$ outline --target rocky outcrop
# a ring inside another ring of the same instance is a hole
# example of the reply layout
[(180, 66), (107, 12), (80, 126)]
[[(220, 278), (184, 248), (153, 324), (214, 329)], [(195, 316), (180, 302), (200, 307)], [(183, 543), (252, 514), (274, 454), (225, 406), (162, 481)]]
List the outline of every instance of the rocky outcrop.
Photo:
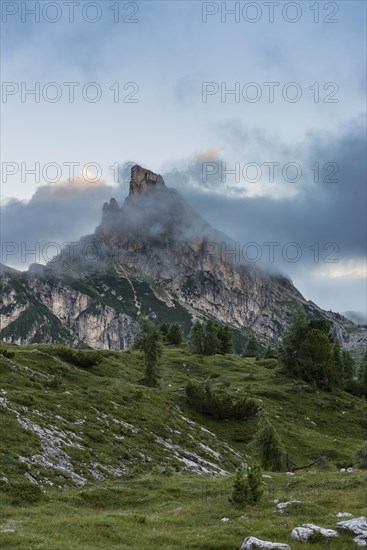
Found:
[(155, 190), (165, 188), (165, 184), (162, 176), (156, 174), (149, 170), (144, 169), (138, 165), (134, 165), (131, 172), (130, 193), (129, 191), (130, 196), (138, 196), (148, 192), (153, 189)]
[(367, 518), (362, 516), (362, 517), (352, 519), (345, 521), (340, 522), (337, 524), (337, 528), (347, 531), (355, 535), (354, 542), (359, 546), (363, 547), (367, 547)]
[(242, 547), (241, 545), (241, 550), (253, 550), (257, 549), (268, 550), (291, 550), (289, 545), (284, 543), (271, 542), (262, 540), (255, 537), (247, 537), (243, 542)]
[(282, 514), (283, 514), (286, 509), (290, 506), (294, 505), (295, 504), (299, 504), (300, 502), (300, 501), (296, 499), (292, 499), (292, 500), (285, 502), (278, 503), (276, 506), (276, 512)]
[(306, 542), (312, 540), (316, 536), (323, 538), (334, 538), (338, 537), (338, 533), (334, 530), (330, 529), (326, 529), (313, 524), (304, 524), (301, 526), (293, 529), (291, 535), (294, 539), (302, 542)]

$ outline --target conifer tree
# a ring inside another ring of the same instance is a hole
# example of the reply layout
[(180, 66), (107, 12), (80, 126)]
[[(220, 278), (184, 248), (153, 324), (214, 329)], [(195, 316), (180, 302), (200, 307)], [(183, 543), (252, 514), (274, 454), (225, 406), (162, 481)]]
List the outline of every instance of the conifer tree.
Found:
[(346, 380), (344, 363), (344, 359), (340, 344), (338, 340), (336, 340), (333, 345), (333, 361), (332, 378), (332, 382), (333, 386), (337, 387), (341, 387), (345, 385)]
[(229, 354), (233, 354), (233, 338), (231, 329), (227, 324), (219, 326), (217, 335), (219, 340), (219, 353), (223, 355)]
[(355, 369), (354, 360), (352, 356), (349, 351), (345, 350), (343, 350), (344, 375), (345, 383), (349, 383), (353, 380), (354, 374)]
[(134, 344), (136, 348), (144, 352), (144, 376), (143, 383), (148, 386), (154, 387), (158, 385), (159, 375), (159, 363), (162, 353), (161, 335), (155, 325), (147, 320), (143, 320), (140, 326), (140, 330)]
[(267, 417), (264, 412), (261, 412), (258, 430), (254, 438), (253, 443), (256, 453), (260, 461), (261, 466), (266, 470), (278, 471), (283, 469), (284, 465), (284, 453), (281, 439)]
[(179, 324), (177, 322), (170, 325), (167, 332), (167, 336), (166, 338), (168, 343), (175, 346), (179, 346), (182, 343), (183, 339), (183, 335)]
[(363, 354), (362, 360), (360, 365), (359, 374), (359, 381), (361, 385), (362, 391), (364, 396), (367, 397), (367, 351)]
[(280, 369), (286, 374), (296, 376), (298, 375), (298, 368), (297, 361), (300, 347), (306, 335), (308, 328), (306, 319), (303, 313), (297, 313), (294, 317), (290, 328), (284, 337), (279, 349), (279, 361)]
[(220, 343), (218, 337), (218, 326), (216, 322), (212, 320), (208, 320), (205, 326), (204, 332), (203, 351), (204, 355), (213, 355), (219, 352)]
[(197, 320), (193, 325), (190, 333), (189, 344), (189, 348), (192, 353), (199, 355), (204, 353), (204, 329), (202, 324)]
[(334, 371), (334, 366), (332, 345), (327, 334), (323, 331), (312, 327), (307, 333), (299, 349), (297, 361), (297, 374), (304, 380), (310, 382), (315, 382), (318, 386), (330, 389), (337, 384)]
[(259, 355), (260, 351), (260, 349), (258, 341), (255, 335), (252, 335), (247, 342), (244, 354), (245, 357), (255, 357)]
[(277, 358), (277, 354), (273, 346), (269, 345), (266, 349), (264, 355), (264, 359), (275, 359)]
[(165, 342), (167, 340), (167, 336), (169, 328), (169, 325), (166, 323), (162, 323), (159, 328), (162, 338), (162, 340)]

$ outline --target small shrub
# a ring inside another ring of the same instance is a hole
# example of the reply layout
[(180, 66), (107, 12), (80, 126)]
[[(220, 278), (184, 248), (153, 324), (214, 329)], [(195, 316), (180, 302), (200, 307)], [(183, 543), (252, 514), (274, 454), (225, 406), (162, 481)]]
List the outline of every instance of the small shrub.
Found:
[(14, 351), (9, 350), (5, 348), (0, 348), (0, 355), (1, 355), (6, 358), (10, 358), (9, 359), (14, 357), (15, 353)]
[(243, 469), (237, 471), (232, 489), (232, 493), (229, 497), (229, 501), (237, 508), (241, 508), (248, 504), (255, 504), (261, 499), (263, 492), (262, 470), (259, 465), (255, 463), (247, 468), (247, 477), (245, 477), (245, 473)]
[(62, 377), (59, 375), (57, 374), (51, 378), (45, 385), (49, 388), (55, 390), (59, 390), (63, 388)]
[(348, 381), (345, 387), (345, 391), (357, 397), (363, 397), (364, 395), (364, 389), (362, 383), (358, 380), (352, 380)]
[(230, 395), (222, 391), (220, 393), (213, 390), (209, 383), (189, 382), (186, 388), (186, 396), (190, 405), (198, 411), (215, 417), (219, 419), (246, 419), (252, 417), (257, 413), (259, 406), (252, 398), (246, 398), (236, 399)]
[(238, 508), (242, 508), (249, 500), (249, 495), (250, 491), (248, 481), (244, 474), (244, 472), (242, 469), (237, 471), (234, 482), (232, 490), (232, 494), (230, 495), (229, 500), (234, 507)]
[(57, 354), (60, 358), (69, 363), (82, 368), (87, 368), (98, 365), (102, 359), (101, 355), (97, 352), (93, 351), (78, 350), (72, 349), (62, 346), (57, 349)]
[(356, 468), (363, 469), (367, 469), (367, 441), (365, 441), (356, 451), (353, 456), (354, 465)]
[(32, 504), (38, 502), (42, 499), (43, 495), (41, 488), (38, 485), (24, 481), (18, 482), (10, 483), (6, 488), (6, 492), (10, 497), (13, 504)]
[(256, 463), (248, 468), (248, 473), (247, 477), (252, 501), (256, 503), (261, 499), (263, 492), (262, 470), (259, 465)]

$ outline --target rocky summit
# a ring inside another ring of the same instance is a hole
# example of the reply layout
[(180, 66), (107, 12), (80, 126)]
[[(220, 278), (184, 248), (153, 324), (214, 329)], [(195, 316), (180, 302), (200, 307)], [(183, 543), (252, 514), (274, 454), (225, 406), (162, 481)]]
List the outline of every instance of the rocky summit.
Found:
[(129, 194), (121, 207), (114, 198), (103, 206), (101, 222), (93, 234), (80, 239), (77, 246), (65, 248), (60, 255), (45, 266), (33, 265), (24, 273), (3, 266), (1, 272), (2, 291), (0, 305), (1, 340), (11, 343), (24, 344), (41, 342), (50, 343), (65, 343), (101, 349), (125, 349), (130, 347), (138, 329), (139, 320), (144, 317), (163, 322), (178, 322), (187, 334), (194, 319), (214, 318), (231, 326), (238, 346), (249, 330), (254, 331), (264, 343), (278, 340), (289, 326), (295, 311), (303, 310), (307, 316), (326, 319), (345, 348), (350, 349), (361, 347), (367, 343), (367, 331), (339, 314), (325, 311), (303, 297), (286, 276), (267, 272), (239, 260), (232, 252), (235, 246), (230, 238), (214, 229), (173, 189), (166, 185), (162, 176), (136, 165), (132, 168)]

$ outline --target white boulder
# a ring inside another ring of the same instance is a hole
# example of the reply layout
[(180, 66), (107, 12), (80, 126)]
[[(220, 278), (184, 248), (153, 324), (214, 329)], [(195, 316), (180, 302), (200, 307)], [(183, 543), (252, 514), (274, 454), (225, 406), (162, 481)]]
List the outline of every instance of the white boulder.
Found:
[(282, 514), (287, 507), (293, 504), (296, 504), (302, 502), (296, 499), (292, 499), (292, 500), (285, 502), (281, 502), (277, 504), (276, 508), (276, 512), (280, 513)]
[(353, 516), (353, 514), (345, 512), (340, 512), (336, 514), (336, 517), (339, 518), (345, 517), (346, 518), (352, 518)]
[(302, 526), (293, 529), (291, 535), (293, 539), (303, 542), (307, 542), (313, 536), (317, 533), (326, 538), (334, 538), (338, 537), (338, 533), (334, 530), (330, 529), (325, 529), (313, 524), (302, 524)]
[(288, 544), (274, 542), (264, 541), (259, 539), (255, 537), (247, 537), (243, 542), (242, 547), (241, 545), (241, 550), (253, 550), (257, 549), (270, 550), (292, 550)]
[(339, 522), (337, 524), (337, 528), (345, 530), (357, 536), (353, 539), (355, 543), (359, 546), (363, 547), (367, 547), (367, 518), (362, 516), (361, 517)]

